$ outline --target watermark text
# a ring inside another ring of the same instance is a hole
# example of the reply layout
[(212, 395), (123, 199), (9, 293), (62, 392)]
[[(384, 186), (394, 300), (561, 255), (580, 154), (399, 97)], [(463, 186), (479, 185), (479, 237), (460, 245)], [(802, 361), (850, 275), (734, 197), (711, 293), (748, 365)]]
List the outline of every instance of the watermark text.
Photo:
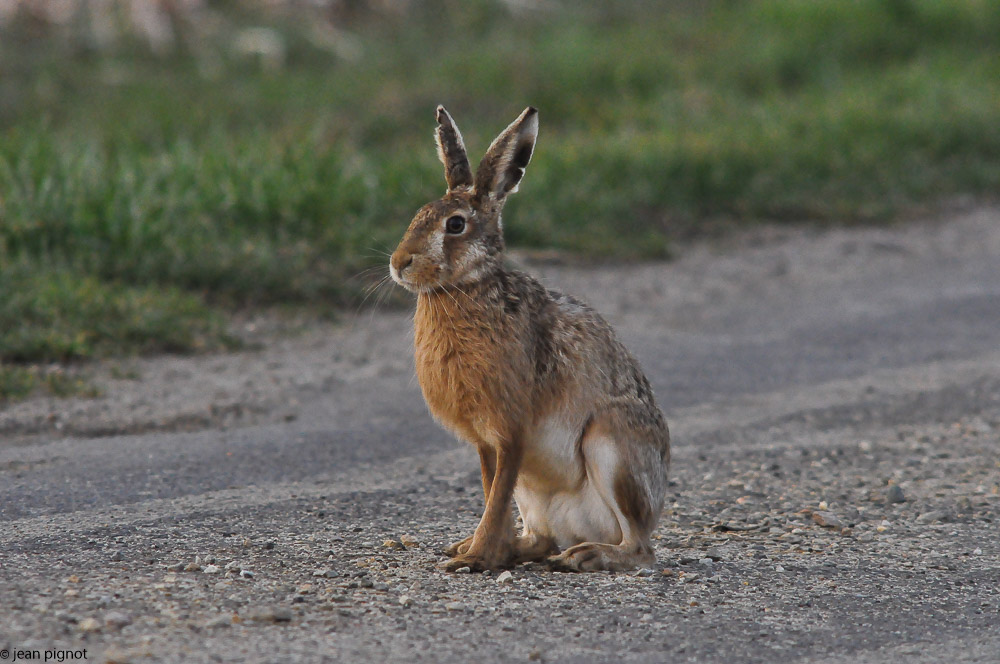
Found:
[(88, 653), (86, 649), (50, 649), (44, 650), (30, 649), (2, 648), (0, 652), (0, 661), (5, 662), (57, 662), (55, 663), (82, 661), (88, 660)]

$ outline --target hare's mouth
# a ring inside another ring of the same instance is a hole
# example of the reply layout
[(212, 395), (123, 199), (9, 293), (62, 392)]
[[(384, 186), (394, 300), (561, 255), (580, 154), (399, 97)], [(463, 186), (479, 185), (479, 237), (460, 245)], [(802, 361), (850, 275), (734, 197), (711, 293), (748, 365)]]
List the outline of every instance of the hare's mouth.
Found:
[(416, 292), (420, 289), (416, 284), (412, 283), (409, 279), (402, 276), (399, 273), (395, 268), (390, 266), (390, 276), (395, 283), (412, 292)]
[(440, 270), (433, 270), (431, 274), (425, 274), (426, 270), (415, 269), (411, 266), (401, 271), (390, 265), (390, 276), (397, 284), (410, 291), (416, 293), (430, 291), (435, 289), (441, 286), (440, 275)]

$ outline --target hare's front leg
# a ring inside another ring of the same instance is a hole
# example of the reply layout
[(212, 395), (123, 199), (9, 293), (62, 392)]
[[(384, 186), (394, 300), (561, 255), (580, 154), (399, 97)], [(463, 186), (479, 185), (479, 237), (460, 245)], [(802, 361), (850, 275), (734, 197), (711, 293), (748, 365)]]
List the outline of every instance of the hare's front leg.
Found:
[[(494, 448), (481, 448), (481, 459), (486, 506), (482, 518), (465, 551), (461, 551), (443, 566), (446, 571), (454, 571), (468, 566), (474, 571), (511, 567), (514, 559), (514, 541), (515, 537), (510, 506), (523, 452), (520, 443), (504, 442)], [(487, 491), (487, 468), (494, 468), (492, 480)], [(467, 542), (459, 542), (456, 548), (461, 549)]]
[[(481, 478), (485, 501), (488, 505), (491, 490), (496, 470), (496, 454), (494, 449), (484, 444), (480, 444), (477, 448), (479, 453), (481, 465)], [(447, 555), (453, 557), (458, 555), (467, 553), (472, 542), (474, 535), (471, 535), (448, 546), (443, 552)]]

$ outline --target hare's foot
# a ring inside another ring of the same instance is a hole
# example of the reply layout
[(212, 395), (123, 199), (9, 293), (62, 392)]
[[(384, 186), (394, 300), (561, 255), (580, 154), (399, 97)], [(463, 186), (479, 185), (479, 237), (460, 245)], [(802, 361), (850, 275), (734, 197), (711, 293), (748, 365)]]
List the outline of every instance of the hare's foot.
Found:
[(550, 537), (532, 534), (528, 534), (516, 537), (514, 544), (514, 558), (516, 563), (540, 561), (545, 559), (558, 551), (555, 541)]
[(455, 572), (467, 566), (473, 572), (479, 572), (489, 570), (507, 569), (513, 567), (515, 563), (513, 556), (509, 553), (478, 555), (466, 552), (458, 555), (440, 565), (441, 569), (448, 572)]
[(450, 545), (444, 549), (444, 553), (449, 556), (452, 557), (467, 553), (473, 540), (473, 534), (467, 537)]
[(558, 555), (546, 559), (549, 565), (553, 570), (580, 572), (605, 570), (616, 571), (628, 570), (641, 566), (652, 566), (655, 562), (655, 556), (649, 543), (634, 543), (615, 545), (602, 543), (586, 542), (569, 548)]

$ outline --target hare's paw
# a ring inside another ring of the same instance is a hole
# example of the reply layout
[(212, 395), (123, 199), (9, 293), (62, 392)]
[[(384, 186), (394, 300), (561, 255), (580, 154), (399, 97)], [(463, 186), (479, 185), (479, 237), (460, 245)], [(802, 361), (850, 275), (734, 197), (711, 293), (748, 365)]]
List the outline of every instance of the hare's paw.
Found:
[(507, 569), (514, 566), (512, 556), (508, 555), (492, 556), (483, 556), (467, 553), (457, 555), (440, 566), (444, 571), (451, 572), (455, 572), (467, 566), (473, 572), (480, 572), (488, 570), (492, 570)]
[(601, 543), (587, 542), (570, 547), (560, 554), (547, 559), (548, 565), (553, 569), (559, 571), (585, 572), (602, 570), (621, 571), (633, 569), (640, 566), (647, 566), (655, 563), (655, 557), (650, 546), (646, 543), (634, 545), (612, 545)]
[(467, 553), (474, 537), (471, 535), (450, 545), (444, 549), (444, 553), (449, 556), (452, 557)]
[(603, 560), (601, 545), (597, 544), (586, 543), (569, 548), (559, 555), (548, 557), (547, 563), (554, 571), (575, 572), (597, 571), (605, 568), (601, 564)]

